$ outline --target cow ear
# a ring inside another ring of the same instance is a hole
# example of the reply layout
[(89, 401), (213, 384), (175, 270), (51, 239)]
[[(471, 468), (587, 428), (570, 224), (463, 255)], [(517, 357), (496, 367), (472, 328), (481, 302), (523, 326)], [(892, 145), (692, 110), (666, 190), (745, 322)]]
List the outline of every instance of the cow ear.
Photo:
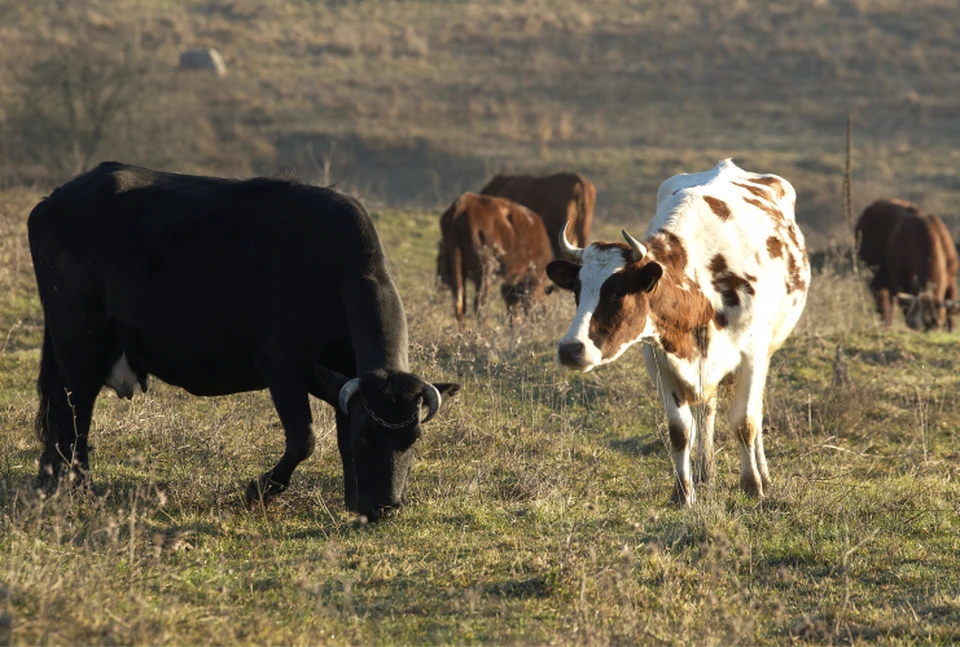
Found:
[(633, 278), (631, 282), (631, 286), (634, 291), (651, 292), (655, 289), (658, 282), (663, 274), (663, 267), (659, 264), (655, 262), (650, 262), (642, 267)]
[(313, 370), (317, 379), (311, 380), (310, 391), (314, 396), (319, 398), (332, 405), (336, 408), (339, 407), (339, 395), (343, 386), (350, 378), (342, 374), (319, 365), (314, 365)]
[(559, 287), (566, 290), (573, 290), (575, 282), (579, 273), (581, 266), (566, 260), (561, 259), (552, 261), (546, 266), (547, 274), (551, 281)]
[(453, 398), (461, 389), (461, 385), (457, 383), (439, 382), (441, 383), (433, 383), (433, 384), (444, 398)]

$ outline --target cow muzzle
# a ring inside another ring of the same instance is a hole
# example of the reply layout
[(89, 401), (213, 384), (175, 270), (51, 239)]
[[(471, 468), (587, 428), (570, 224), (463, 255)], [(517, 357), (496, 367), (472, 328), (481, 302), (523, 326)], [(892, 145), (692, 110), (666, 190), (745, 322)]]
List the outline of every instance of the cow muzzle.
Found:
[(558, 352), (557, 356), (559, 363), (568, 368), (584, 371), (593, 366), (587, 357), (587, 350), (585, 344), (580, 341), (575, 340), (573, 341), (562, 341), (558, 346)]

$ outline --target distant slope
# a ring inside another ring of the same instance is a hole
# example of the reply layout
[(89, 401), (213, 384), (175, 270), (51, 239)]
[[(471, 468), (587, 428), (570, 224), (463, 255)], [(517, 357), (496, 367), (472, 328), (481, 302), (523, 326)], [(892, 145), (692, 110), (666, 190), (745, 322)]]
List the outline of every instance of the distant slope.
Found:
[[(598, 185), (598, 218), (644, 222), (652, 213), (656, 183), (672, 173), (706, 168), (730, 154), (743, 166), (782, 174), (798, 185), (798, 216), (815, 241), (841, 230), (839, 190), (846, 114), (855, 116), (855, 190), (858, 209), (878, 195), (900, 195), (949, 216), (960, 212), (960, 179), (956, 150), (960, 148), (960, 2), (935, 0), (905, 4), (891, 0), (814, 0), (776, 4), (764, 0), (664, 2), (463, 3), (390, 1), (338, 2), (155, 2), (88, 0), (81, 8), (8, 1), (0, 3), (0, 53), (5, 59), (27, 62), (49, 56), (53, 42), (133, 43), (162, 69), (175, 67), (179, 47), (216, 45), (226, 58), (230, 74), (218, 83), (178, 77), (150, 86), (192, 108), (179, 127), (197, 130), (186, 146), (157, 160), (166, 166), (236, 173), (273, 171), (282, 164), (311, 179), (328, 179), (383, 203), (438, 207), (498, 170), (574, 168), (590, 176)], [(0, 71), (0, 87), (16, 86), (10, 69)], [(151, 147), (139, 146), (132, 157), (150, 163)], [(129, 158), (124, 144), (102, 154)]]

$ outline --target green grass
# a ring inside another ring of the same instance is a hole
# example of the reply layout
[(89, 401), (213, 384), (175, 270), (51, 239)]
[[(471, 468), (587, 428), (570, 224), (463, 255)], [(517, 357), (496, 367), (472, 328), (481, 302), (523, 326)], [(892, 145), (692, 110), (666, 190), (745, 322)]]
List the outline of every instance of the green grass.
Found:
[[(271, 465), (282, 450), (282, 430), (265, 392), (202, 400), (158, 383), (129, 403), (105, 392), (97, 403), (92, 434), (94, 495), (60, 492), (44, 498), (33, 489), (39, 447), (32, 436), (39, 337), (34, 329), (15, 328), (0, 360), (0, 637), (12, 644), (265, 644), (454, 644), (481, 643), (645, 644), (826, 643), (950, 644), (960, 639), (960, 489), (956, 465), (960, 452), (960, 410), (955, 335), (880, 330), (873, 316), (858, 309), (853, 279), (819, 275), (797, 332), (773, 359), (767, 391), (765, 432), (774, 485), (760, 505), (737, 491), (738, 450), (722, 416), (718, 416), (718, 481), (690, 511), (669, 506), (672, 477), (664, 417), (637, 350), (586, 376), (564, 373), (553, 363), (554, 346), (573, 314), (569, 298), (554, 297), (545, 320), (510, 329), (498, 304), (487, 329), (457, 332), (449, 297), (433, 286), (437, 213), (386, 211), (375, 216), (409, 315), (414, 369), (431, 380), (460, 380), (465, 388), (426, 429), (412, 477), (409, 506), (398, 518), (367, 527), (343, 509), (340, 466), (329, 405), (314, 402), (319, 449), (294, 475), (292, 487), (271, 508), (247, 511), (240, 502), (245, 482)], [(40, 321), (29, 264), (4, 271), (4, 320)], [(21, 248), (28, 200), (24, 198), (0, 218)], [(832, 386), (837, 344), (849, 367), (850, 383)]]

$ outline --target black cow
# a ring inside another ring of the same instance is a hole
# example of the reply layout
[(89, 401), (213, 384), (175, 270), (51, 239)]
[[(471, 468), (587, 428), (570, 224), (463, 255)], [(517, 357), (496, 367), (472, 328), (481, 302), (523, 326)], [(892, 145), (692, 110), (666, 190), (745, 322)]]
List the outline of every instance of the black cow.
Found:
[(295, 468), (315, 447), (308, 393), (335, 406), (347, 508), (374, 520), (402, 506), (416, 441), (421, 435), (420, 404), (429, 407), (424, 423), (438, 411), (443, 393), (454, 394), (458, 384), (428, 384), (408, 371), (406, 318), (377, 234), (367, 213), (355, 199), (330, 189), (263, 177), (244, 181), (171, 174), (109, 161), (63, 185), (35, 207), (28, 221), (30, 246), (46, 322), (38, 384), (40, 406), (35, 426), (44, 446), (40, 459), (40, 480), (54, 481), (68, 468), (73, 480), (82, 480), (88, 468), (88, 434), (94, 401), (104, 385), (129, 399), (137, 382), (146, 389), (148, 374), (198, 395), (212, 396), (268, 388), (285, 430), (286, 450), (276, 466), (247, 487), (247, 501), (268, 500), (285, 489)]

